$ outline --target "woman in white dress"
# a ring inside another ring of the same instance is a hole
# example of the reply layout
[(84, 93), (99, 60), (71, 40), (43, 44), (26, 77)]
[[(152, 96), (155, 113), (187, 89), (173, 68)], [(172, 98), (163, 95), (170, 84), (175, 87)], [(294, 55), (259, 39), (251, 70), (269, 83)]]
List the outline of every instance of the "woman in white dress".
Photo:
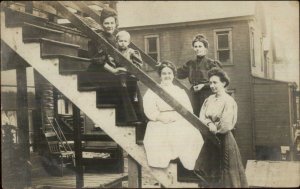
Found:
[[(204, 142), (199, 130), (197, 129), (187, 121), (178, 113), (156, 94), (152, 90), (148, 89), (144, 96), (143, 100), (144, 110), (146, 115), (150, 121), (148, 122), (144, 140), (144, 146), (145, 148), (149, 166), (159, 168), (164, 168), (168, 167), (170, 160), (179, 158), (185, 168), (189, 170), (194, 170), (195, 164)], [(161, 83), (160, 86), (171, 95), (187, 109), (192, 112), (192, 107), (188, 96), (184, 90), (173, 84), (174, 75), (176, 75), (176, 69), (173, 63), (166, 61), (161, 63), (158, 69), (158, 73), (161, 79)]]

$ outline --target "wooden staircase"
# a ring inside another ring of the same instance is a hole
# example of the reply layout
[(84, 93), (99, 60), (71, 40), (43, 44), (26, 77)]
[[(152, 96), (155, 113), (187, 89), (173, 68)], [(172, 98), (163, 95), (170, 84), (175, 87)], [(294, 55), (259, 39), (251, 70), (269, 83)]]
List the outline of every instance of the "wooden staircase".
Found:
[[(72, 61), (78, 61), (83, 65), (90, 60), (77, 57), (78, 50), (78, 46), (72, 45), (62, 42), (57, 42), (52, 39), (42, 38), (36, 41), (32, 39), (28, 40), (28, 37), (24, 42), (23, 34), (24, 28), (27, 29), (29, 25), (21, 22), (12, 26), (7, 27), (6, 24), (11, 19), (7, 19), (6, 15), (2, 10), (1, 15), (1, 37), (2, 43), (4, 43), (26, 61), (31, 66), (42, 75), (53, 85), (60, 91), (82, 111), (86, 114), (98, 125), (116, 142), (134, 158), (142, 167), (148, 171), (163, 185), (167, 187), (191, 187), (191, 184), (186, 185), (186, 183), (178, 183), (177, 180), (176, 164), (172, 164), (166, 169), (153, 169), (148, 166), (146, 155), (143, 146), (137, 145), (135, 139), (135, 128), (130, 126), (116, 127), (115, 118), (115, 110), (112, 108), (98, 109), (96, 106), (96, 91), (79, 92), (77, 89), (77, 80), (76, 69), (65, 72), (63, 68)], [(64, 50), (60, 52), (59, 48), (63, 48)], [(56, 32), (55, 34), (59, 35), (62, 33)], [(48, 33), (53, 33), (52, 31)], [(64, 54), (59, 53), (64, 52)]]
[[(115, 108), (97, 108), (96, 93), (93, 88), (82, 90), (78, 90), (78, 74), (86, 70), (90, 63), (90, 59), (86, 58), (88, 38), (87, 35), (94, 40), (98, 41), (110, 54), (116, 60), (125, 63), (126, 68), (156, 93), (160, 95), (163, 99), (191, 123), (196, 127), (198, 127), (203, 135), (217, 144), (218, 142), (208, 131), (196, 117), (162, 89), (150, 78), (141, 70), (135, 67), (116, 50), (97, 34), (88, 26), (66, 8), (66, 6), (59, 2), (54, 2), (53, 6), (62, 16), (69, 19), (77, 28), (81, 28), (82, 32), (77, 30), (59, 26), (50, 22), (46, 19), (27, 13), (5, 9), (5, 12), (1, 10), (1, 41), (26, 61), (31, 66), (44, 77), (74, 104), (82, 111), (92, 119), (94, 123), (100, 126), (103, 131), (107, 134), (126, 151), (134, 159), (147, 171), (151, 173), (164, 187), (197, 187), (197, 184), (191, 183), (183, 183), (177, 181), (177, 164), (171, 163), (167, 169), (155, 169), (148, 166), (147, 160), (144, 147), (136, 144), (136, 133), (135, 128), (129, 125), (127, 126), (117, 127), (115, 118), (116, 114)], [(147, 61), (150, 65), (154, 66), (154, 61), (143, 53), (143, 60)]]

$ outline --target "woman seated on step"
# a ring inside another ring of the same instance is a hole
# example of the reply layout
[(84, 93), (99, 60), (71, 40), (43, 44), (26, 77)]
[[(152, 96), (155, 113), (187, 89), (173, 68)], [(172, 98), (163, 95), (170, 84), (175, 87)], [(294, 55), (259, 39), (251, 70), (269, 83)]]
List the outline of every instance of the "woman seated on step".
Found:
[[(144, 140), (144, 146), (145, 148), (149, 166), (159, 168), (164, 168), (168, 167), (170, 160), (179, 158), (185, 168), (189, 170), (194, 170), (194, 166), (204, 142), (202, 136), (198, 130), (186, 120), (155, 93), (152, 90), (148, 89), (143, 98), (144, 110), (146, 115), (150, 121), (148, 122)], [(160, 86), (187, 109), (192, 112), (192, 107), (188, 96), (184, 90), (173, 84), (173, 80), (176, 73), (176, 68), (172, 62), (164, 61), (158, 67), (158, 71), (161, 81)]]
[[(113, 58), (108, 55), (108, 54), (97, 42), (91, 41), (89, 44), (89, 56), (92, 60), (92, 62), (88, 69), (89, 72), (96, 72), (101, 74), (102, 81), (96, 81), (100, 83), (100, 89), (97, 94), (97, 99), (100, 105), (110, 104), (117, 105), (116, 110), (116, 117), (117, 125), (123, 125), (142, 124), (144, 121), (142, 102), (140, 92), (137, 85), (137, 79), (134, 77), (130, 77), (130, 74), (124, 74), (126, 70), (119, 62), (115, 62)], [(118, 30), (118, 21), (116, 12), (110, 10), (104, 9), (101, 13), (100, 21), (103, 29), (99, 34), (103, 37), (113, 46), (118, 49), (120, 45), (120, 40), (118, 41), (116, 37)], [(135, 56), (139, 64), (143, 64), (142, 63), (141, 57)], [(130, 41), (128, 41), (129, 46)], [(119, 36), (119, 38), (123, 36)]]

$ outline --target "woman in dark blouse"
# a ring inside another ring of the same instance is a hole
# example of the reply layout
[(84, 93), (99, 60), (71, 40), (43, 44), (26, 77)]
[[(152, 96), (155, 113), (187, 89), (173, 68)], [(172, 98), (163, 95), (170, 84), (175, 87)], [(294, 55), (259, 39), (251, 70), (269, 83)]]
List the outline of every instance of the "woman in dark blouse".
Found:
[(209, 43), (203, 35), (199, 34), (193, 39), (192, 44), (193, 49), (195, 52), (197, 58), (187, 61), (182, 67), (178, 69), (177, 76), (179, 79), (183, 79), (188, 78), (190, 83), (192, 86), (190, 90), (191, 92), (191, 98), (193, 109), (194, 114), (199, 117), (200, 110), (203, 103), (206, 98), (212, 94), (211, 90), (208, 83), (208, 77), (207, 73), (211, 68), (216, 67), (221, 67), (221, 63), (219, 61), (213, 60), (207, 57), (206, 57), (208, 50)]
[[(97, 102), (100, 102), (101, 105), (109, 104), (113, 104), (117, 105), (116, 110), (116, 117), (117, 125), (123, 125), (142, 124), (146, 118), (143, 113), (142, 98), (140, 92), (137, 86), (137, 79), (134, 77), (128, 77), (126, 87), (122, 87), (121, 82), (121, 76), (126, 70), (119, 62), (115, 62), (113, 58), (95, 41), (90, 41), (89, 46), (89, 57), (93, 60), (87, 71), (92, 72), (96, 72), (102, 75), (103, 82), (100, 81), (101, 85), (100, 89), (97, 94)], [(116, 34), (118, 33), (118, 24), (117, 13), (112, 10), (103, 9), (101, 13), (100, 20), (103, 31), (99, 31), (98, 34), (104, 38), (113, 46), (117, 48)], [(142, 60), (139, 61), (142, 63)]]

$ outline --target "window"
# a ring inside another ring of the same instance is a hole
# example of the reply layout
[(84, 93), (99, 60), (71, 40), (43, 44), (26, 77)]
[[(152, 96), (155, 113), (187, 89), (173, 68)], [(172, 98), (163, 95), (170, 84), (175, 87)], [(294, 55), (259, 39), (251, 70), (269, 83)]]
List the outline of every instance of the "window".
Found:
[(261, 36), (260, 41), (260, 53), (261, 57), (260, 55), (261, 61), (261, 72), (265, 71), (264, 70), (264, 64), (265, 66), (264, 61), (264, 57), (263, 53), (264, 55), (263, 44), (263, 39)]
[(214, 31), (215, 47), (215, 58), (224, 64), (233, 64), (232, 51), (232, 34), (231, 29), (224, 29), (220, 30), (216, 30)]
[(145, 36), (145, 52), (155, 60), (158, 61), (160, 60), (159, 47), (159, 36), (157, 35), (148, 35), (150, 36)]
[(256, 66), (255, 61), (255, 41), (254, 30), (252, 29), (251, 28), (250, 41), (251, 39), (250, 43), (251, 41), (250, 47), (251, 45), (251, 58), (252, 66), (254, 67)]

